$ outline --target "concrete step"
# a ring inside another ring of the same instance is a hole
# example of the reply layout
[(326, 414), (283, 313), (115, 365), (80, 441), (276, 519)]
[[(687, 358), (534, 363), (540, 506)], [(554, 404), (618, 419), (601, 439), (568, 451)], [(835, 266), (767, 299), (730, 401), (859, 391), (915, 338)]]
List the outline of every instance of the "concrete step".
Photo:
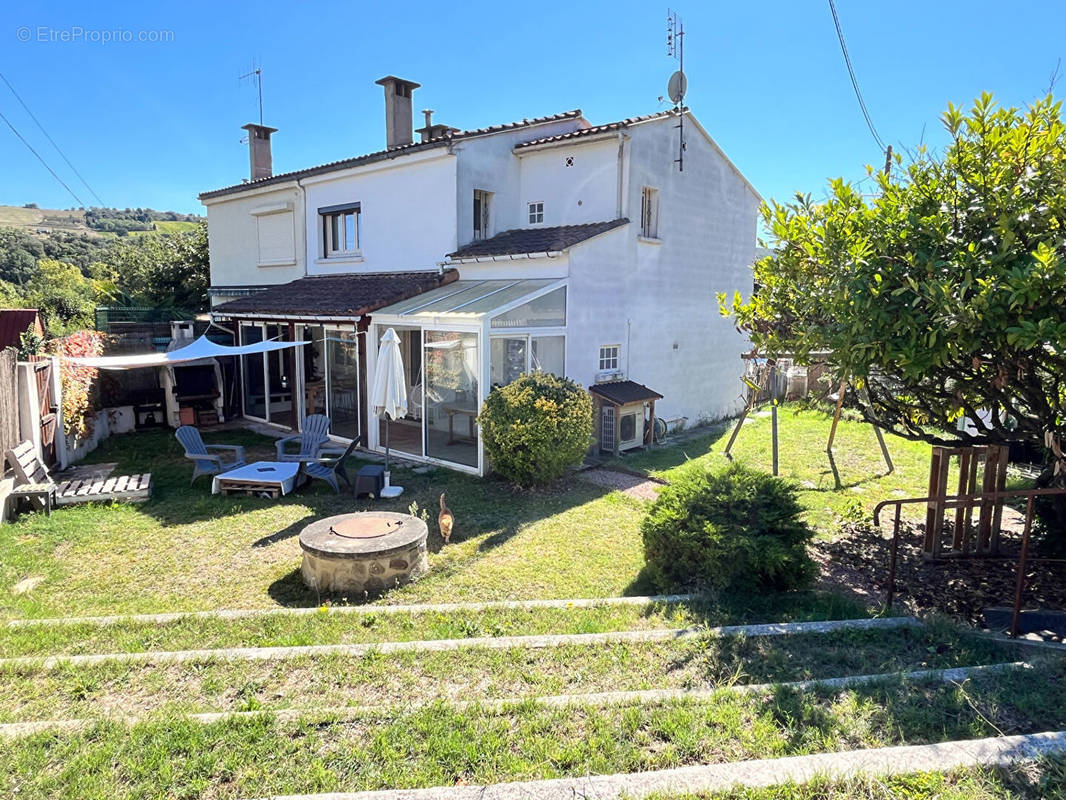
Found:
[(761, 637), (814, 633), (828, 633), (843, 630), (887, 630), (905, 627), (921, 627), (922, 623), (914, 617), (883, 618), (725, 626), (632, 630), (585, 634), (476, 637), (468, 638), (276, 647), (241, 647), (106, 653), (0, 658), (0, 668), (27, 667), (49, 670), (61, 667), (108, 663), (141, 664), (167, 664), (216, 660), (280, 660), (334, 654), (360, 657), (372, 652), (381, 653), (448, 651), (471, 648), (495, 649), (538, 648), (630, 642), (672, 641), (705, 635)]
[[(457, 709), (476, 707), (489, 711), (500, 712), (519, 704), (532, 703), (546, 706), (565, 707), (642, 705), (684, 701), (693, 702), (709, 702), (724, 692), (748, 694), (780, 689), (807, 691), (818, 689), (842, 689), (879, 683), (900, 681), (956, 683), (979, 676), (1032, 668), (1026, 661), (975, 666), (856, 675), (801, 681), (753, 684), (738, 684), (710, 689), (663, 689), (605, 692), (451, 702), (447, 704)], [(267, 711), (241, 711), (187, 714), (180, 718), (206, 724), (235, 719), (263, 717), (284, 721), (323, 719), (342, 721), (375, 716), (390, 716), (432, 704), (415, 701), (406, 703), (400, 708), (382, 705), (290, 708)], [(0, 724), (0, 739), (14, 739), (42, 732), (72, 732), (88, 728), (102, 719), (132, 725), (150, 719), (151, 715), (106, 714), (101, 717), (59, 720), (41, 720)]]
[(927, 772), (944, 772), (959, 768), (1004, 766), (1019, 761), (1066, 753), (1066, 731), (1051, 731), (1034, 734), (954, 741), (928, 745), (902, 746), (684, 767), (644, 772), (504, 783), (485, 786), (454, 786), (412, 789), (273, 796), (268, 800), (529, 800), (574, 800), (579, 797), (600, 800), (636, 800), (654, 795), (721, 792), (738, 787), (767, 787), (787, 783), (806, 783), (817, 777), (840, 779), (863, 775), (888, 775)]

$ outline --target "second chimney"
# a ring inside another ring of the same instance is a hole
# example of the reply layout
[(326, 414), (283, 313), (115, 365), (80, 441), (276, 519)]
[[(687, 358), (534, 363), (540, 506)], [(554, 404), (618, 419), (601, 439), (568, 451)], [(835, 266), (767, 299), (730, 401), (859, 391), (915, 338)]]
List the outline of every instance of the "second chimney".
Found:
[(413, 143), (412, 92), (421, 85), (389, 75), (375, 82), (384, 87), (387, 149), (391, 149)]
[(260, 179), (272, 177), (272, 159), (270, 137), (277, 129), (257, 124), (251, 123), (241, 127), (248, 132), (248, 137), (250, 160), (250, 179), (254, 181)]

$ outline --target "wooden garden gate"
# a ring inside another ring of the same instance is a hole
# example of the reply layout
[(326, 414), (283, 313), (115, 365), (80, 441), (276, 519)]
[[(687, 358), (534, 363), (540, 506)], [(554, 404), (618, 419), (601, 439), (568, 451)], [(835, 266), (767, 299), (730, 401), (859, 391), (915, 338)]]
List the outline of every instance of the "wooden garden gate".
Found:
[(53, 360), (49, 357), (31, 356), (30, 360), (34, 367), (34, 375), (39, 406), (40, 417), (41, 454), (44, 462), (48, 467), (57, 461), (55, 438), (57, 434), (58, 418), (58, 405), (53, 392)]

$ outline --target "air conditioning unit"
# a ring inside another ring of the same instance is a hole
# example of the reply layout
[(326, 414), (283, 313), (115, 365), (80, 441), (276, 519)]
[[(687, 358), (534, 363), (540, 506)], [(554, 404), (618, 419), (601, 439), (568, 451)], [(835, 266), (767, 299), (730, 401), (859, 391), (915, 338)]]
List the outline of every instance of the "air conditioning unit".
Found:
[(596, 373), (595, 380), (596, 383), (603, 383), (618, 380), (622, 380), (624, 377), (624, 372), (621, 370), (611, 370), (609, 371), (603, 371)]

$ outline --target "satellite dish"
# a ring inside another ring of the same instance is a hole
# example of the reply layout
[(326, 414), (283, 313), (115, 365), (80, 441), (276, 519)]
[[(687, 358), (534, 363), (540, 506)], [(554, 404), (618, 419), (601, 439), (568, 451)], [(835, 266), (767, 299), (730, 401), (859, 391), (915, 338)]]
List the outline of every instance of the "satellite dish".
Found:
[(687, 90), (687, 78), (683, 72), (679, 70), (671, 75), (668, 84), (667, 94), (670, 100), (676, 105), (681, 103)]

